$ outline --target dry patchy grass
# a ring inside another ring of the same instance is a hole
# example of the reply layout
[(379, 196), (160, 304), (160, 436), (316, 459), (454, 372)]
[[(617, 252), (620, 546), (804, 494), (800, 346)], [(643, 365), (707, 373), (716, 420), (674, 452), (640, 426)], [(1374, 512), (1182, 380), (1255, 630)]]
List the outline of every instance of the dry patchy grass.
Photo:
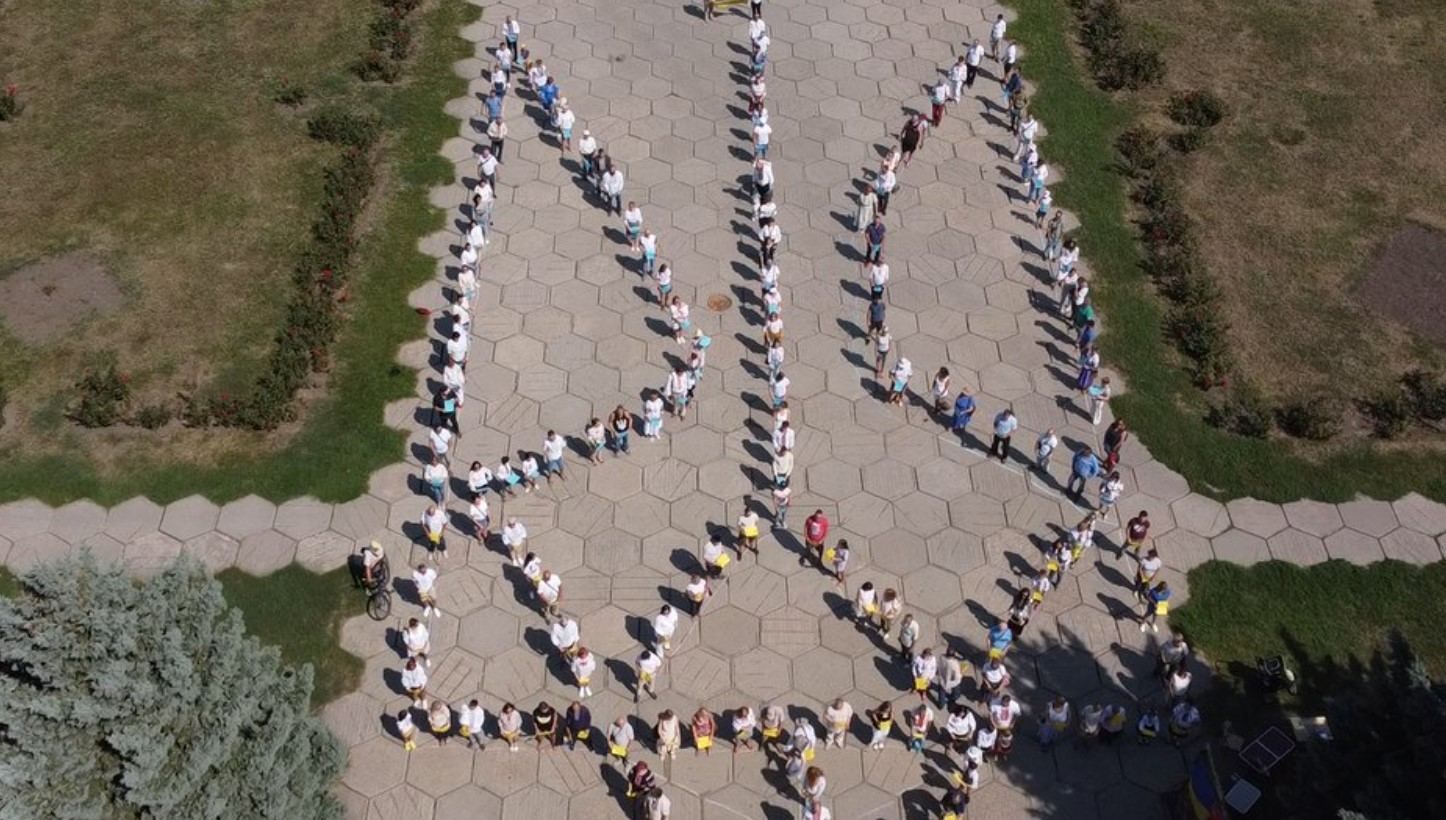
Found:
[[(302, 242), (319, 186), (318, 169), (332, 150), (305, 137), (304, 113), (287, 109), (271, 100), (275, 83), (283, 78), (307, 87), (313, 99), (347, 93), (346, 66), (355, 58), (372, 5), (366, 0), (255, 0), (66, 3), (17, 0), (0, 6), (0, 77), (19, 85), (28, 107), (20, 120), (0, 131), (0, 172), (7, 194), (0, 198), (0, 275), (66, 251), (82, 250), (101, 260), (118, 279), (127, 299), (121, 308), (86, 321), (45, 345), (27, 345), (11, 334), (0, 333), (0, 377), (10, 390), (10, 406), (0, 445), (33, 456), (82, 446), (101, 464), (140, 453), (185, 461), (205, 457), (198, 441), (125, 429), (84, 436), (65, 431), (63, 408), (79, 373), (100, 353), (114, 353), (131, 378), (137, 407), (209, 383), (225, 388), (250, 383), (280, 321), (293, 251)], [(265, 443), (250, 434), (208, 431), (205, 450), (250, 449)]]
[(1199, 219), (1201, 240), (1209, 267), (1223, 286), (1233, 345), (1246, 374), (1277, 399), (1319, 390), (1354, 397), (1418, 364), (1441, 364), (1446, 357), (1396, 322), (1365, 310), (1351, 295), (1368, 271), (1373, 252), (1408, 218), (1446, 228), (1446, 154), (1440, 136), (1446, 117), (1443, 82), (1446, 77), (1446, 37), (1430, 3), (1358, 0), (1305, 0), (1293, 4), (1266, 0), (1128, 1), (1128, 11), (1154, 34), (1170, 68), (1166, 87), (1151, 96), (1195, 88), (1214, 89), (1229, 105), (1230, 113), (1204, 147), (1187, 159), (1187, 206)]

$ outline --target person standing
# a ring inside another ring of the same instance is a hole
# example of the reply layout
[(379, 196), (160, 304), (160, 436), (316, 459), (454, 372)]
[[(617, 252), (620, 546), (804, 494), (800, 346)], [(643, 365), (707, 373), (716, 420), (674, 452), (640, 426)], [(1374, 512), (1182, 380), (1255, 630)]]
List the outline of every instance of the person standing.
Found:
[(1149, 593), (1163, 567), (1163, 561), (1160, 557), (1157, 550), (1152, 548), (1143, 556), (1139, 558), (1135, 581), (1135, 599), (1142, 602)]
[(699, 753), (710, 754), (716, 733), (716, 722), (711, 712), (705, 707), (700, 707), (694, 714), (691, 721), (691, 729), (694, 742), (695, 756)]
[(874, 750), (882, 750), (891, 732), (894, 720), (894, 715), (891, 702), (883, 701), (877, 708), (865, 710), (865, 714), (873, 730), (870, 742), (870, 748)]
[(459, 710), (459, 735), (466, 740), (468, 749), (485, 750), (485, 745), (483, 741), (485, 728), (486, 712), (477, 699), (473, 699)]
[(938, 662), (931, 648), (927, 647), (913, 659), (911, 667), (913, 678), (913, 690), (919, 697), (921, 704), (927, 703), (928, 693), (934, 683), (938, 669)]
[[(804, 533), (805, 548), (814, 555), (821, 568), (824, 566), (823, 557), (825, 546), (825, 540), (829, 532), (830, 522), (822, 509), (817, 509), (805, 520)], [(799, 566), (805, 565), (809, 553), (799, 556)]]
[(422, 529), (429, 546), (439, 561), (447, 557), (447, 549), (445, 539), (445, 533), (447, 526), (447, 516), (445, 510), (435, 503), (429, 505), (421, 517)]
[(1086, 446), (1075, 455), (1071, 464), (1071, 474), (1066, 488), (1067, 492), (1077, 495), (1082, 495), (1089, 481), (1098, 476), (1102, 470), (1098, 459), (1091, 448)]
[(477, 163), (479, 177), (495, 192), (497, 185), (497, 180), (499, 160), (492, 152), (491, 147), (482, 147)]
[(576, 116), (567, 103), (566, 99), (561, 99), (559, 103), (559, 107), (555, 116), (556, 124), (559, 134), (559, 145), (561, 153), (566, 154), (572, 149), (572, 139), (576, 120)]
[(985, 53), (985, 49), (978, 39), (974, 39), (969, 45), (966, 51), (965, 58), (966, 73), (965, 78), (965, 87), (972, 89)]
[(550, 485), (554, 475), (566, 481), (564, 458), (565, 440), (553, 430), (548, 430), (542, 446), (544, 462), (544, 467), (543, 471)]
[(775, 472), (776, 478), (772, 493), (775, 508), (772, 529), (785, 529), (787, 525), (787, 514), (791, 504), (792, 489), (788, 484), (786, 475), (782, 476), (782, 482), (778, 481), (777, 468), (780, 460), (786, 459), (789, 469), (791, 469), (793, 456), (790, 451), (784, 451), (775, 458)]
[(436, 604), (436, 585), (438, 574), (435, 568), (429, 566), (425, 563), (420, 563), (414, 571), (412, 577), (419, 603), (423, 605), (423, 617), (441, 617), (442, 613), (440, 609)]
[(1003, 42), (1007, 29), (1007, 24), (1003, 14), (999, 14), (991, 26), (989, 37), (990, 49), (990, 57), (998, 61), (1000, 57), (1000, 49)]
[(425, 689), (428, 679), (424, 666), (418, 663), (416, 657), (407, 659), (401, 674), (401, 682), (404, 689), (412, 700), (412, 708), (425, 708), (427, 704)]
[(1151, 524), (1148, 511), (1141, 510), (1138, 515), (1128, 521), (1126, 526), (1124, 547), (1137, 556), (1148, 535)]
[(1013, 39), (1006, 42), (1004, 49), (1004, 55), (1002, 59), (1002, 70), (1006, 75), (1013, 71), (1017, 68), (1019, 56), (1019, 51), (1017, 43)]
[(508, 519), (501, 532), (501, 539), (504, 546), (508, 551), (513, 566), (521, 566), (521, 560), (525, 552), (528, 535), (528, 531), (526, 527), (515, 515)]
[(633, 730), (626, 716), (620, 716), (611, 723), (606, 733), (609, 760), (617, 762), (620, 767), (626, 770), (631, 746), (635, 738)]
[(880, 172), (874, 183), (874, 188), (876, 192), (878, 201), (878, 214), (886, 215), (890, 198), (897, 185), (897, 177), (893, 169), (887, 168)]
[(507, 15), (502, 26), (502, 33), (504, 41), (515, 55), (519, 55), (520, 25), (511, 15)]
[(763, 157), (757, 157), (754, 162), (753, 173), (754, 197), (754, 207), (755, 213), (761, 202), (772, 199), (774, 180), (774, 172), (770, 161)]
[(931, 91), (930, 97), (931, 107), (931, 124), (935, 129), (941, 125), (950, 91), (950, 87), (946, 78), (941, 78)]
[(1106, 376), (1100, 379), (1098, 383), (1091, 385), (1087, 391), (1089, 399), (1089, 410), (1092, 424), (1097, 425), (1102, 421), (1104, 411), (1112, 396), (1112, 390), (1110, 377)]
[(657, 699), (656, 688), (656, 677), (662, 665), (662, 658), (657, 654), (645, 648), (640, 654), (637, 660), (638, 678), (638, 685), (634, 692), (634, 703), (638, 702), (641, 696), (645, 692), (653, 699)]
[(622, 216), (622, 195), (625, 184), (625, 179), (622, 172), (609, 162), (602, 178), (601, 189), (605, 203), (605, 212), (612, 213), (618, 216)]
[(1172, 593), (1166, 581), (1160, 581), (1145, 593), (1143, 604), (1144, 609), (1140, 621), (1139, 632), (1145, 632), (1147, 628), (1158, 634), (1158, 619), (1167, 615), (1169, 611), (1169, 603)]
[(1121, 498), (1125, 489), (1122, 477), (1118, 471), (1113, 471), (1103, 478), (1099, 491), (1099, 513), (1104, 514), (1113, 509)]
[(495, 156), (499, 164), (503, 162), (505, 142), (508, 136), (508, 127), (501, 116), (490, 121), (487, 127), (487, 135), (489, 140), (491, 154)]
[(848, 732), (854, 716), (854, 709), (844, 698), (837, 698), (826, 707), (823, 716), (823, 722), (826, 730), (825, 737), (825, 747), (845, 748), (847, 742)]
[(948, 71), (948, 79), (950, 86), (949, 102), (956, 103), (961, 100), (966, 77), (968, 73), (966, 55), (960, 55)]
[(920, 146), (929, 126), (929, 121), (921, 113), (909, 117), (906, 121), (898, 136), (900, 143), (899, 152), (900, 150), (899, 161), (903, 166), (907, 166)]
[(1042, 472), (1047, 473), (1050, 465), (1053, 453), (1059, 445), (1059, 438), (1054, 428), (1050, 428), (1040, 434), (1036, 442), (1036, 459), (1035, 466)]
[(855, 219), (855, 230), (861, 233), (865, 231), (867, 227), (873, 224), (878, 204), (878, 197), (874, 187), (870, 184), (859, 197), (859, 204)]
[(452, 716), (450, 706), (444, 701), (437, 699), (431, 703), (428, 712), (429, 728), (437, 739), (439, 745), (445, 745), (450, 735), (452, 726)]
[(576, 620), (564, 614), (559, 614), (554, 620), (550, 634), (551, 642), (558, 651), (561, 657), (570, 664), (578, 653), (580, 648), (580, 628)]
[(993, 425), (993, 438), (990, 446), (989, 455), (997, 457), (1002, 465), (1007, 462), (1012, 435), (1018, 427), (1018, 420), (1012, 410), (1006, 408), (996, 415)]
[(881, 215), (875, 212), (871, 220), (863, 231), (865, 239), (864, 256), (864, 265), (879, 264), (881, 260), (882, 250), (887, 231)]
[(1129, 434), (1126, 423), (1121, 419), (1116, 418), (1109, 426), (1102, 439), (1102, 445), (1107, 453), (1104, 464), (1105, 469), (1112, 470), (1118, 465), (1123, 445), (1128, 440)]
[(646, 392), (643, 404), (643, 420), (644, 426), (643, 433), (646, 439), (654, 440), (659, 439), (663, 425), (663, 409), (664, 403), (662, 395), (655, 391), (650, 390)]
[(1062, 696), (1057, 696), (1046, 706), (1046, 713), (1041, 720), (1038, 738), (1041, 746), (1048, 748), (1066, 731), (1073, 720), (1071, 707), (1068, 701)]
[(534, 727), (534, 739), (539, 749), (542, 747), (543, 742), (547, 740), (549, 749), (557, 748), (560, 738), (560, 718), (555, 709), (546, 701), (542, 701), (534, 709), (532, 715)]
[(879, 627), (882, 637), (887, 639), (890, 635), (894, 624), (902, 615), (902, 601), (894, 588), (885, 588), (882, 594), (879, 607)]
[(764, 119), (753, 126), (753, 138), (755, 150), (754, 154), (755, 158), (766, 159), (768, 155), (768, 151), (771, 138), (772, 126)]
[(912, 364), (908, 358), (900, 356), (892, 371), (887, 403), (902, 406), (907, 390), (908, 382), (912, 375)]
[(670, 605), (664, 604), (653, 617), (653, 634), (654, 648), (660, 656), (665, 656), (673, 650), (673, 636), (678, 630), (678, 614)]
[(582, 179), (587, 180), (593, 178), (595, 157), (598, 147), (596, 139), (592, 136), (590, 130), (584, 129), (578, 144), (578, 149), (581, 161), (580, 168)]
[(446, 504), (446, 484), (450, 477), (447, 469), (442, 463), (441, 459), (434, 455), (430, 463), (424, 468), (422, 478), (429, 495), (436, 504)]
[(976, 404), (975, 400), (965, 387), (961, 387), (953, 405), (950, 427), (952, 432), (962, 435), (970, 422), (976, 409)]
[(537, 587), (537, 591), (542, 611), (543, 617), (556, 617), (559, 611), (562, 582), (560, 575), (544, 569)]

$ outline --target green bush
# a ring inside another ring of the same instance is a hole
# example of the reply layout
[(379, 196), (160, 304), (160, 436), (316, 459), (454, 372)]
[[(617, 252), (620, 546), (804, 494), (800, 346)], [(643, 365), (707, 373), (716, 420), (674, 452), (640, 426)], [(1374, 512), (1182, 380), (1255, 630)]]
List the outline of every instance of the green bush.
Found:
[(1095, 70), (1097, 82), (1104, 90), (1139, 90), (1161, 82), (1165, 76), (1166, 68), (1163, 57), (1153, 49), (1142, 47), (1133, 47), (1124, 49), (1099, 62)]
[(1160, 164), (1164, 154), (1159, 133), (1143, 125), (1136, 125), (1121, 133), (1116, 140), (1115, 146), (1120, 155), (1122, 170), (1128, 175), (1134, 177), (1142, 177), (1154, 171)]
[(315, 139), (365, 150), (374, 145), (380, 133), (380, 122), (374, 114), (349, 111), (338, 106), (329, 106), (319, 111), (307, 121), (308, 134)]
[(1414, 408), (1407, 394), (1399, 387), (1389, 387), (1377, 392), (1362, 403), (1362, 410), (1371, 418), (1376, 435), (1388, 439), (1396, 438), (1405, 433), (1410, 426), (1414, 416)]
[(1119, 0), (1095, 0), (1074, 4), (1080, 23), (1080, 41), (1088, 56), (1088, 65), (1097, 83), (1103, 90), (1114, 91), (1125, 89), (1136, 90), (1161, 81), (1165, 72), (1165, 64), (1158, 51), (1140, 44), (1127, 21)]
[(1220, 402), (1212, 403), (1207, 413), (1206, 420), (1211, 425), (1248, 438), (1264, 439), (1272, 431), (1274, 418), (1272, 409), (1257, 389), (1249, 383), (1241, 382), (1231, 388)]
[(1169, 99), (1166, 108), (1167, 115), (1177, 124), (1191, 128), (1210, 128), (1222, 121), (1228, 111), (1224, 101), (1211, 91), (1205, 89), (1173, 94)]
[(0, 427), (3, 427), (5, 423), (5, 410), (8, 404), (8, 392), (4, 385), (0, 383)]
[(1199, 127), (1195, 127), (1171, 134), (1168, 140), (1171, 147), (1180, 154), (1190, 154), (1202, 147), (1208, 139), (1207, 129)]
[(72, 415), (74, 421), (84, 427), (95, 428), (112, 426), (120, 420), (130, 394), (127, 378), (119, 373), (114, 360), (108, 360), (86, 373), (78, 383), (79, 401)]
[(18, 97), (18, 87), (12, 84), (6, 86), (0, 93), (0, 122), (10, 121), (18, 117), (25, 107)]
[(1197, 384), (1204, 389), (1221, 384), (1230, 370), (1233, 362), (1228, 350), (1227, 330), (1229, 325), (1217, 310), (1182, 306), (1173, 308), (1166, 315), (1166, 329), (1178, 348), (1191, 362), (1192, 373)]
[(1446, 381), (1438, 374), (1418, 369), (1405, 374), (1402, 378), (1402, 385), (1409, 398), (1414, 414), (1426, 421), (1438, 422), (1446, 417)]
[(137, 426), (150, 430), (156, 430), (168, 424), (174, 416), (174, 412), (169, 405), (162, 403), (145, 405), (136, 412), (134, 422)]
[(305, 103), (308, 93), (305, 87), (287, 79), (283, 78), (274, 82), (271, 91), (271, 97), (274, 102), (289, 107), (298, 107)]
[(1294, 437), (1315, 441), (1325, 441), (1337, 435), (1341, 429), (1341, 408), (1337, 401), (1327, 396), (1314, 396), (1294, 399), (1281, 405), (1277, 412), (1277, 422), (1282, 431)]

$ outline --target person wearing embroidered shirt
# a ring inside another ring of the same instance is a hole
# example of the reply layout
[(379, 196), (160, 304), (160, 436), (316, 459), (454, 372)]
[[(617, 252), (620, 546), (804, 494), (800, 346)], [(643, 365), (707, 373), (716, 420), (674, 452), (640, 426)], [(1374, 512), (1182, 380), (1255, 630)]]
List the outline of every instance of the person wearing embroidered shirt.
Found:
[(623, 215), (625, 234), (629, 242), (630, 251), (636, 252), (640, 250), (640, 238), (643, 226), (643, 215), (641, 210), (634, 201), (629, 201)]
[(582, 699), (591, 695), (592, 691), (590, 686), (591, 678), (597, 667), (596, 659), (586, 647), (579, 647), (570, 664), (570, 668), (578, 688), (578, 698)]
[(978, 39), (974, 39), (968, 47), (964, 56), (966, 65), (965, 86), (972, 89), (976, 77), (985, 52), (984, 48)]
[(462, 249), (459, 254), (459, 264), (464, 267), (474, 267), (478, 259), (478, 254), (471, 241), (465, 241)]
[(664, 655), (671, 650), (671, 640), (676, 631), (678, 616), (670, 605), (664, 604), (652, 620), (652, 627), (655, 639), (655, 647), (660, 655)]
[(751, 497), (745, 496), (743, 500), (744, 511), (737, 520), (738, 536), (738, 552), (740, 560), (744, 557), (745, 550), (750, 551), (756, 556), (758, 555), (759, 521), (759, 515), (752, 507)]
[(937, 674), (938, 664), (931, 648), (926, 647), (913, 661), (912, 665), (913, 683), (913, 689), (920, 699), (921, 703), (927, 702), (927, 696)]
[(1120, 472), (1116, 471), (1109, 474), (1102, 482), (1099, 492), (1099, 512), (1104, 513), (1113, 508), (1123, 495), (1124, 485)]
[(439, 745), (445, 744), (451, 732), (451, 710), (448, 704), (440, 699), (432, 702), (428, 711), (429, 727), (433, 734), (437, 737)]
[(422, 665), (417, 663), (416, 658), (408, 658), (401, 674), (401, 681), (403, 687), (411, 698), (413, 706), (425, 708), (427, 702), (425, 698), (425, 689), (428, 679), (426, 672)]
[(548, 570), (543, 570), (540, 582), (537, 589), (544, 616), (556, 616), (559, 610), (562, 581), (560, 576)]
[(772, 463), (772, 468), (775, 488), (787, 488), (794, 468), (794, 457), (792, 451), (785, 449), (775, 452)]
[[(487, 244), (486, 229), (479, 221), (473, 219), (468, 222), (466, 230), (462, 237), (475, 249)], [(463, 266), (464, 269), (475, 273), (476, 268), (475, 264)], [(470, 302), (476, 299), (474, 294), (465, 294)]]
[(665, 386), (665, 390), (671, 402), (675, 417), (682, 419), (686, 417), (690, 391), (693, 386), (691, 376), (686, 367), (680, 364), (669, 375)]
[(411, 618), (403, 631), (403, 642), (410, 660), (420, 659), (426, 666), (430, 668), (430, 634), (426, 625), (416, 618)]
[(573, 701), (565, 711), (562, 725), (564, 738), (568, 744), (570, 750), (576, 748), (577, 743), (581, 742), (585, 749), (590, 749), (590, 740), (592, 728), (592, 721), (590, 711), (586, 706), (577, 701)]
[(986, 700), (990, 697), (998, 695), (1002, 689), (1009, 682), (1009, 676), (1006, 667), (1002, 664), (1002, 655), (998, 657), (990, 657), (981, 669), (981, 697)]
[(541, 469), (535, 454), (522, 452), (522, 461), (519, 466), (519, 470), (526, 492), (530, 492), (538, 487), (538, 480), (541, 476)]
[(622, 212), (622, 195), (625, 184), (625, 179), (623, 173), (610, 163), (603, 175), (601, 184), (602, 192), (605, 198), (605, 211), (621, 216)]
[(495, 65), (489, 75), (493, 90), (496, 95), (501, 98), (505, 98), (508, 90), (509, 78), (509, 73), (500, 63)]
[(949, 707), (949, 715), (946, 720), (945, 731), (955, 752), (963, 754), (967, 745), (969, 745), (977, 729), (976, 719), (972, 711), (962, 704), (955, 704)]
[(953, 702), (959, 695), (963, 683), (966, 665), (962, 658), (953, 647), (948, 647), (940, 663), (939, 674), (937, 682), (940, 703), (946, 705)]
[(994, 423), (993, 437), (989, 452), (990, 456), (997, 456), (1000, 462), (1003, 463), (1007, 461), (1012, 434), (1018, 427), (1018, 420), (1011, 410), (1005, 409), (995, 416)]
[(542, 446), (544, 462), (545, 462), (544, 471), (550, 484), (554, 474), (561, 478), (566, 479), (564, 462), (563, 458), (565, 445), (565, 440), (553, 430), (548, 430)]
[(755, 161), (753, 172), (753, 180), (756, 196), (759, 201), (771, 197), (774, 180), (774, 175), (771, 163), (765, 157), (758, 157)]
[(403, 742), (404, 751), (410, 752), (415, 750), (416, 746), (415, 740), (417, 729), (409, 709), (403, 709), (396, 714), (396, 724), (397, 732)]
[(650, 439), (659, 439), (663, 424), (663, 410), (664, 402), (661, 394), (651, 390), (647, 392), (643, 403), (644, 437)]
[(1048, 162), (1040, 162), (1035, 166), (1034, 171), (1027, 181), (1027, 200), (1032, 203), (1037, 203), (1042, 197), (1050, 171)]
[(483, 147), (477, 162), (479, 175), (488, 185), (495, 190), (497, 183), (498, 160), (492, 153), (490, 147)]
[(936, 128), (941, 125), (950, 92), (950, 87), (946, 79), (941, 78), (931, 91), (931, 125)]
[(440, 459), (434, 456), (431, 462), (424, 467), (422, 477), (429, 494), (436, 504), (446, 504), (446, 486), (449, 476), (447, 469), (442, 463)]
[(640, 654), (637, 660), (638, 676), (638, 684), (634, 692), (634, 702), (637, 703), (642, 693), (646, 692), (651, 698), (658, 699), (655, 688), (657, 672), (661, 669), (663, 661), (660, 655), (645, 648)]
[(576, 118), (575, 114), (568, 106), (565, 98), (559, 101), (559, 109), (555, 116), (556, 123), (560, 136), (559, 140), (561, 153), (566, 154), (572, 149), (572, 139)]
[(890, 266), (883, 260), (880, 252), (868, 268), (868, 276), (871, 298), (882, 298), (887, 284), (890, 278)]
[[(469, 345), (468, 337), (455, 329), (446, 344), (446, 348), (448, 359), (460, 368), (465, 368)], [(475, 275), (473, 281), (475, 287)]]
[(934, 727), (934, 712), (926, 701), (922, 701), (916, 709), (906, 713), (910, 730), (909, 747), (916, 752), (922, 751), (925, 743)]
[(418, 598), (423, 607), (423, 614), (425, 618), (435, 614), (439, 618), (442, 614), (440, 608), (436, 606), (436, 592), (435, 587), (438, 575), (437, 571), (423, 562), (414, 571), (412, 576)]
[(597, 140), (591, 135), (590, 130), (585, 129), (578, 144), (578, 149), (581, 159), (581, 174), (584, 181), (593, 175), (594, 167), (594, 160), (597, 149)]
[(909, 380), (912, 375), (912, 363), (908, 358), (901, 356), (896, 363), (891, 374), (891, 383), (887, 400), (888, 404), (902, 405)]
[(822, 718), (826, 731), (824, 743), (826, 747), (833, 746), (845, 748), (849, 729), (854, 716), (854, 708), (842, 698), (838, 698), (826, 707)]
[(1017, 719), (1022, 713), (1022, 707), (1006, 693), (991, 703), (989, 710), (993, 727), (1000, 731), (1011, 731)]
[(878, 215), (887, 215), (889, 199), (897, 184), (897, 178), (895, 172), (890, 169), (880, 173), (874, 184), (878, 199)]
[(445, 558), (447, 554), (446, 544), (444, 538), (447, 522), (447, 516), (444, 510), (435, 504), (430, 504), (421, 517), (421, 524), (426, 538), (439, 560)]
[(486, 712), (477, 699), (473, 699), (459, 710), (459, 733), (467, 742), (468, 749), (486, 750), (483, 741)]
[(781, 405), (785, 401), (788, 388), (791, 383), (790, 379), (780, 370), (773, 377), (770, 387), (772, 398), (772, 403), (775, 408)]
[(687, 334), (692, 328), (689, 306), (680, 297), (674, 294), (668, 308), (673, 327), (675, 342), (679, 344), (685, 343)]
[(1036, 454), (1035, 465), (1041, 472), (1047, 472), (1051, 461), (1052, 455), (1059, 445), (1059, 440), (1054, 428), (1050, 428), (1040, 434), (1036, 442)]
[(1166, 691), (1172, 701), (1188, 697), (1193, 675), (1183, 666), (1179, 665), (1166, 678)]
[(569, 661), (577, 654), (580, 640), (580, 629), (576, 620), (560, 613), (555, 619), (551, 629), (551, 642), (563, 657)]
[[(452, 390), (457, 398), (457, 404), (459, 408), (465, 406), (465, 392), (466, 378), (465, 371), (459, 361), (449, 360), (442, 370), (441, 378), (444, 386)], [(456, 335), (461, 335), (459, 331), (455, 331)]]
[(766, 122), (762, 122), (754, 126), (753, 133), (756, 157), (763, 158), (767, 157), (771, 137), (772, 127)]
[(994, 22), (991, 26), (989, 37), (990, 43), (990, 56), (996, 60), (999, 60), (999, 49), (1007, 30), (1007, 24), (1003, 14), (999, 14)]
[(509, 518), (502, 530), (501, 537), (503, 545), (508, 549), (509, 556), (514, 566), (520, 566), (526, 545), (528, 534), (527, 528), (516, 516)]
[(705, 707), (700, 707), (694, 714), (691, 720), (691, 729), (694, 739), (695, 757), (700, 751), (704, 754), (710, 754), (716, 733), (716, 722), (711, 712)]
[(634, 243), (641, 252), (642, 258), (642, 271), (644, 275), (653, 275), (656, 263), (658, 241), (657, 236), (648, 229), (643, 229)]
[(518, 743), (522, 730), (522, 717), (520, 711), (510, 702), (504, 704), (497, 717), (499, 735), (509, 746), (510, 751), (517, 751)]
[(543, 570), (540, 557), (532, 552), (528, 552), (524, 558), (521, 571), (524, 577), (530, 581), (535, 589), (540, 583)]
[(514, 52), (517, 51), (520, 34), (520, 25), (512, 16), (507, 15), (502, 26), (502, 31), (503, 39)]

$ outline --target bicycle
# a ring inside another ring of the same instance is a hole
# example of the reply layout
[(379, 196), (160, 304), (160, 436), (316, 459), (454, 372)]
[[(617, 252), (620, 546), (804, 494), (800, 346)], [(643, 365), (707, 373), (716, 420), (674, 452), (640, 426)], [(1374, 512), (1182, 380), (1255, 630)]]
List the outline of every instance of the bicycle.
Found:
[(389, 617), (392, 607), (392, 593), (389, 586), (390, 576), (389, 562), (385, 557), (373, 567), (371, 581), (367, 580), (363, 573), (360, 577), (360, 585), (367, 595), (366, 612), (372, 620), (381, 621)]

